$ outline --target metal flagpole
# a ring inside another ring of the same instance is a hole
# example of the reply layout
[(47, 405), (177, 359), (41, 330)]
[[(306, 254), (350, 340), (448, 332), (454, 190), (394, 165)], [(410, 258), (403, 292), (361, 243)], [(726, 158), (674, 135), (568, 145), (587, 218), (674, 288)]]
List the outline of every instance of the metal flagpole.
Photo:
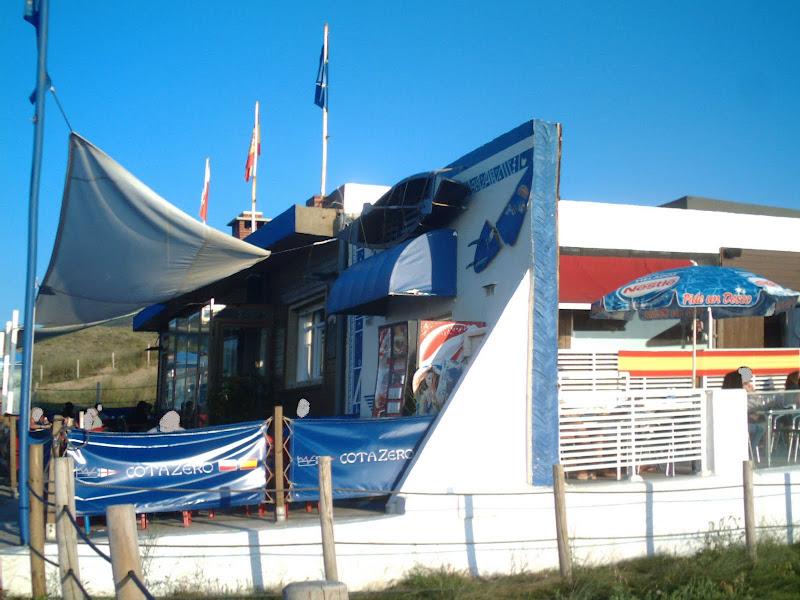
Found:
[(9, 331), (9, 379), (8, 386), (6, 390), (6, 410), (12, 414), (14, 411), (14, 385), (16, 373), (16, 368), (17, 346), (19, 330), (19, 311), (13, 309), (12, 316), (11, 327)]
[(28, 544), (30, 535), (28, 482), (29, 460), (28, 456), (30, 396), (35, 319), (34, 310), (37, 250), (38, 236), (38, 201), (41, 170), (46, 93), (50, 85), (46, 66), (49, 8), (49, 0), (33, 0), (25, 0), (24, 17), (36, 27), (38, 56), (35, 101), (34, 138), (33, 157), (29, 197), (28, 242), (28, 253), (24, 318), (23, 366), (21, 385), (20, 412), (20, 427), (19, 508), (20, 538), (22, 544)]
[(251, 234), (256, 231), (256, 189), (257, 167), (258, 156), (259, 152), (260, 138), (259, 109), (258, 101), (256, 101), (255, 108), (255, 123), (253, 135), (255, 143), (252, 171), (252, 201), (251, 224)]
[[(321, 185), (321, 191), (320, 195), (324, 197), (326, 190), (327, 149), (328, 135), (328, 121), (327, 98), (327, 89), (326, 92), (326, 100), (323, 106), (323, 126), (322, 162)], [(324, 29), (323, 58), (323, 68), (327, 69), (328, 55), (328, 37), (329, 29), (328, 24), (325, 24)], [(327, 80), (325, 84), (327, 88)]]
[(2, 347), (3, 361), (2, 394), (2, 413), (5, 414), (9, 413), (7, 395), (9, 380), (9, 371), (10, 357), (8, 351), (8, 340), (10, 340), (10, 322), (7, 322), (6, 331), (0, 332), (0, 347)]

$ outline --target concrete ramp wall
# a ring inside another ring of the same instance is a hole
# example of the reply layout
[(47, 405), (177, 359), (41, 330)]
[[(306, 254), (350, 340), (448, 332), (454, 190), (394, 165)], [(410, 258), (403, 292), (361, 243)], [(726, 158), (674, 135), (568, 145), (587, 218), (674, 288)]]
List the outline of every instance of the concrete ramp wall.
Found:
[[(398, 488), (401, 493), (409, 493), (404, 498), (405, 505), (439, 501), (435, 497), (414, 495), (414, 492), (441, 492), (460, 493), (528, 490), (528, 433), (529, 429), (527, 368), (529, 342), (528, 338), (530, 271), (523, 276), (496, 325), (490, 330), (464, 376), (437, 418)], [(390, 502), (391, 510), (402, 510), (398, 503)]]

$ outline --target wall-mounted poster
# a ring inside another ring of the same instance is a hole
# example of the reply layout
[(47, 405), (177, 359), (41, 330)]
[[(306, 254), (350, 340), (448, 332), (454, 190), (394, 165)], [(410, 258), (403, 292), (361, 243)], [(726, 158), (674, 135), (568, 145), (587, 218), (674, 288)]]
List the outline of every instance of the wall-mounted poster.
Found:
[(449, 396), (466, 367), (464, 352), (466, 337), (484, 327), (486, 323), (478, 322), (434, 321), (420, 321), (419, 332), (418, 367), (413, 375), (412, 388), (416, 406), (416, 415), (437, 414)]
[[(373, 417), (394, 416), (403, 415), (409, 374), (415, 366), (416, 356), (416, 322), (402, 322), (379, 327), (379, 344), (378, 369), (373, 412)], [(412, 348), (412, 339), (414, 343)]]
[(430, 321), (408, 321), (378, 327), (379, 348), (373, 417), (436, 414), (449, 396), (466, 367), (465, 342), (470, 334), (484, 328), (485, 324), (480, 322)]

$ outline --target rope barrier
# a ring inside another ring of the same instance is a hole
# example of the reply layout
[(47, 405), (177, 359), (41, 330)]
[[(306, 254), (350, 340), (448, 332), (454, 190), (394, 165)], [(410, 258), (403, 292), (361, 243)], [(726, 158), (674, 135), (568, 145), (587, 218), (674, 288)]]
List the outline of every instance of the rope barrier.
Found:
[(91, 596), (90, 596), (81, 583), (79, 579), (75, 574), (71, 568), (67, 571), (66, 575), (71, 577), (84, 595), (87, 600), (92, 600)]
[(150, 593), (132, 569), (127, 574), (122, 583), (123, 583), (127, 580), (131, 580), (140, 590), (145, 596), (149, 600), (155, 600), (154, 596)]
[(59, 564), (49, 559), (45, 556), (36, 550), (33, 546), (29, 546), (30, 550), (36, 555), (43, 560), (49, 564), (55, 567), (59, 567)]
[[(527, 544), (534, 543), (553, 543), (557, 541), (555, 537), (509, 540), (497, 540), (477, 541), (473, 540), (424, 542), (416, 541), (351, 541), (335, 540), (335, 545), (350, 546), (436, 546), (449, 545), (462, 546)], [(579, 541), (622, 540), (664, 539), (680, 537), (684, 538), (693, 537), (701, 537), (711, 533), (727, 533), (744, 532), (744, 527), (728, 527), (723, 530), (711, 531), (703, 531), (679, 532), (659, 534), (647, 534), (623, 536), (618, 535), (610, 536), (570, 536), (570, 540)], [(251, 549), (264, 548), (303, 547), (320, 546), (322, 542), (295, 542), (291, 543), (247, 544), (227, 544), (199, 545), (195, 543), (190, 545), (176, 544), (157, 544), (160, 548), (195, 548), (200, 549), (247, 548)], [(785, 529), (789, 527), (794, 528), (800, 528), (799, 524), (783, 525), (757, 526), (757, 530)]]
[(111, 558), (103, 553), (89, 538), (66, 507), (66, 506), (62, 508), (62, 515), (66, 514), (80, 536), (89, 547), (108, 562), (111, 563)]
[(31, 495), (44, 505), (47, 506), (56, 506), (55, 503), (47, 501), (46, 499), (39, 495), (29, 486), (28, 490)]
[[(231, 494), (246, 493), (293, 493), (311, 491), (318, 491), (319, 487), (259, 488), (245, 488), (241, 489), (219, 488), (172, 488), (122, 485), (118, 484), (102, 484), (84, 481), (76, 478), (76, 485), (95, 488), (119, 489), (137, 491), (151, 491), (185, 493), (204, 493), (202, 492)], [(487, 497), (552, 495), (552, 490), (548, 489), (523, 491), (497, 492), (432, 492), (353, 488), (333, 487), (331, 491), (360, 493), (366, 496), (441, 496), (445, 497), (464, 496)], [(567, 488), (566, 493), (571, 494), (633, 494), (640, 495), (644, 493), (675, 493), (702, 492), (722, 490), (741, 489), (741, 485), (727, 485), (725, 486), (710, 486), (686, 488), (676, 488), (653, 490), (612, 490), (608, 489), (596, 490)], [(762, 487), (792, 487), (799, 484), (785, 483), (774, 484), (753, 484)], [(304, 500), (294, 500), (300, 502)]]
[[(86, 482), (76, 478), (74, 483), (78, 486), (97, 488), (118, 489), (137, 491), (151, 491), (166, 492), (189, 493), (198, 493), (209, 492), (231, 494), (249, 493), (288, 492), (293, 491), (289, 488), (283, 489), (263, 488), (241, 489), (219, 488), (159, 488), (139, 486), (133, 486), (109, 484), (98, 484)], [(304, 488), (303, 491), (317, 490), (319, 488)]]

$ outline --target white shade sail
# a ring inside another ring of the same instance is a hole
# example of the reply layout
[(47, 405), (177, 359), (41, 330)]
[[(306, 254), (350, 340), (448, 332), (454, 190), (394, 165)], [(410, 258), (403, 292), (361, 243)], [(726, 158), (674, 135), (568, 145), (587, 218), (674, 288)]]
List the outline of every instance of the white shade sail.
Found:
[(131, 314), (149, 305), (169, 300), (245, 269), (270, 256), (268, 251), (211, 228), (184, 213), (159, 196), (103, 152), (73, 132), (69, 141), (69, 159), (59, 226), (49, 266), (38, 293), (36, 303), (36, 323), (48, 330), (74, 330)]

